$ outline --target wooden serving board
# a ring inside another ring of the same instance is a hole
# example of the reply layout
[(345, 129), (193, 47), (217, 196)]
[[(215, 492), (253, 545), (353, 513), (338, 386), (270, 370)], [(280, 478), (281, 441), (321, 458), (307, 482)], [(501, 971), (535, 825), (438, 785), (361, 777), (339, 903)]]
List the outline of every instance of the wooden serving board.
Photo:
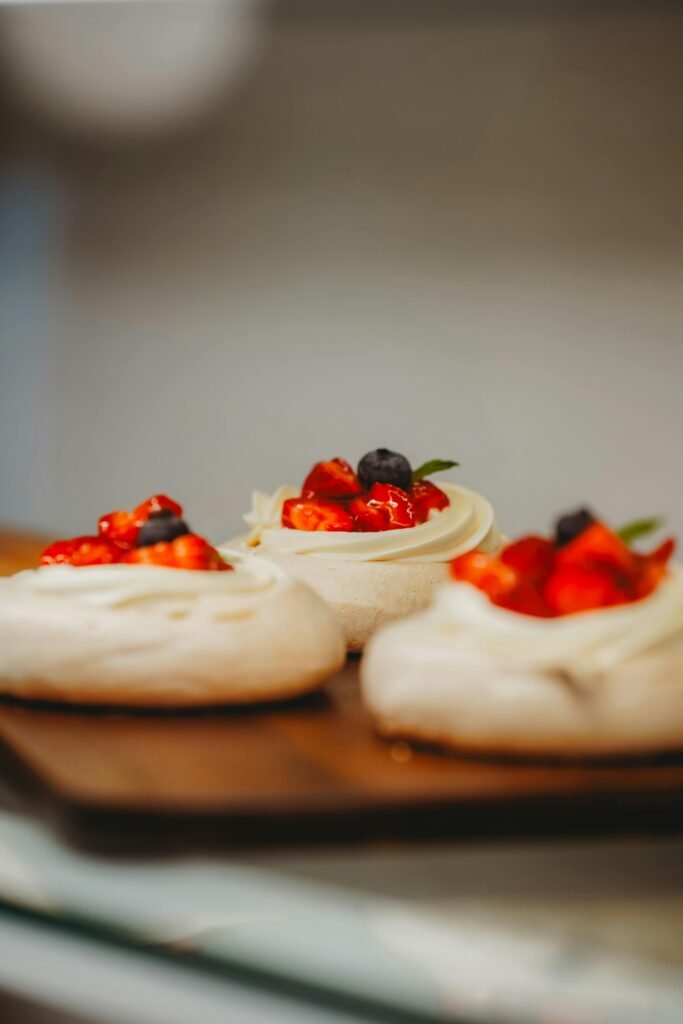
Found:
[(619, 831), (673, 831), (683, 823), (683, 763), (671, 760), (652, 763), (597, 765), (556, 765), (469, 760), (383, 741), (375, 736), (358, 697), (357, 664), (351, 663), (319, 697), (254, 711), (220, 710), (173, 714), (92, 712), (11, 704), (0, 705), (0, 737), (6, 770), (42, 810), (78, 842), (112, 851), (182, 845), (235, 844), (385, 839), (420, 839), (460, 836), (593, 833)]
[(593, 834), (604, 832), (680, 831), (683, 820), (683, 758), (604, 764), (544, 764), (466, 759), (383, 741), (375, 735), (359, 698), (356, 661), (352, 661), (320, 694), (297, 702), (251, 710), (206, 710), (180, 713), (108, 712), (4, 702), (0, 706), (0, 769), (36, 810), (45, 814), (77, 843), (110, 852), (206, 845), (392, 839), (418, 840), (451, 837)]

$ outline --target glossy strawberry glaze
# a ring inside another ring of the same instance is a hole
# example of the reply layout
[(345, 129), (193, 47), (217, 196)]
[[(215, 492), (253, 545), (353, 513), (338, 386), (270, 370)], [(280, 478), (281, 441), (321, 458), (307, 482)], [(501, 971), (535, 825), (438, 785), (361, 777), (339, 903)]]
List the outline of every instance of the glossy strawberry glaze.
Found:
[(147, 565), (205, 571), (228, 571), (232, 568), (207, 541), (198, 535), (186, 532), (174, 540), (136, 547), (141, 527), (155, 514), (166, 511), (177, 517), (182, 516), (182, 507), (172, 499), (164, 495), (154, 495), (131, 511), (118, 510), (101, 517), (98, 522), (99, 534), (56, 541), (41, 553), (40, 566), (47, 566), (64, 564), (77, 567), (118, 564)]
[(508, 545), (496, 556), (475, 551), (460, 556), (451, 562), (451, 574), (456, 581), (470, 583), (486, 594), (493, 604), (521, 614), (544, 618), (553, 618), (632, 603), (652, 594), (667, 573), (667, 566), (675, 548), (675, 541), (668, 539), (647, 555), (635, 552), (613, 531), (602, 522), (595, 521), (570, 542), (560, 546), (553, 540), (537, 536), (526, 536)]
[(282, 513), (282, 527), (305, 531), (358, 532), (368, 533), (411, 528), (428, 521), (432, 510), (441, 510), (449, 505), (449, 497), (429, 480), (415, 481), (409, 492), (391, 483), (374, 483), (370, 490), (364, 491), (353, 468), (344, 459), (336, 458), (315, 465), (305, 479), (300, 496), (285, 501)]

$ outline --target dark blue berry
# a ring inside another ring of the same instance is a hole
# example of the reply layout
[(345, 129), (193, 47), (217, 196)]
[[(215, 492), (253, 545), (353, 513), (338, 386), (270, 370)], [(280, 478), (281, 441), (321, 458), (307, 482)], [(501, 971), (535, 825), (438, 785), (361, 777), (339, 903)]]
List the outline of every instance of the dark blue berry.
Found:
[(588, 509), (582, 508), (573, 513), (561, 517), (556, 523), (555, 538), (555, 542), (558, 547), (565, 546), (585, 531), (591, 524), (595, 522), (595, 517)]
[(181, 536), (190, 533), (189, 528), (183, 520), (176, 516), (168, 509), (163, 509), (157, 512), (152, 513), (139, 530), (136, 542), (136, 547), (142, 547), (151, 546), (161, 542), (170, 542)]
[(375, 483), (391, 484), (409, 492), (412, 485), (412, 469), (408, 460), (402, 455), (391, 451), (385, 448), (380, 448), (366, 454), (360, 461), (358, 467), (358, 477), (363, 488), (368, 491)]

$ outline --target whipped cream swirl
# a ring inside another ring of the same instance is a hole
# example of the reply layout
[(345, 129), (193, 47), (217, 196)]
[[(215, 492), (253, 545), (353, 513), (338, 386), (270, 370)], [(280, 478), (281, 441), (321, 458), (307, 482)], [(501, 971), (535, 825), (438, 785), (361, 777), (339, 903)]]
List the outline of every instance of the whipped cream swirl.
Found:
[(683, 641), (683, 568), (675, 565), (653, 594), (641, 600), (625, 605), (583, 612), (551, 619), (541, 619), (510, 611), (492, 604), (486, 595), (469, 583), (448, 583), (438, 589), (433, 608), (428, 614), (457, 637), (458, 651), (483, 652), (508, 663), (537, 669), (563, 672), (578, 682), (586, 682), (630, 658), (644, 653), (669, 641)]
[(114, 608), (146, 603), (203, 598), (209, 596), (241, 598), (259, 594), (283, 577), (280, 569), (262, 559), (225, 549), (220, 554), (235, 567), (233, 572), (190, 570), (158, 566), (119, 564), (76, 567), (65, 564), (45, 566), (20, 572), (0, 582), (0, 587), (7, 597), (13, 591), (42, 597), (67, 599), (83, 606)]
[(283, 485), (272, 495), (254, 492), (252, 511), (243, 517), (251, 529), (246, 543), (252, 547), (260, 546), (266, 551), (325, 557), (354, 561), (444, 562), (476, 547), (486, 551), (496, 550), (502, 542), (490, 503), (476, 492), (453, 484), (439, 484), (450, 500), (450, 505), (441, 511), (433, 510), (428, 521), (415, 527), (380, 532), (304, 531), (286, 528), (280, 524), (284, 500), (298, 496), (299, 490)]

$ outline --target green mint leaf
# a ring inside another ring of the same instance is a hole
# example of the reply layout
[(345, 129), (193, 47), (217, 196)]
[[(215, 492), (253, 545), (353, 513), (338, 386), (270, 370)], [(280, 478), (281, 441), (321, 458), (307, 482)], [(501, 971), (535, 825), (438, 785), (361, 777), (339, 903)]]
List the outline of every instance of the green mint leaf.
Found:
[(434, 459), (426, 462), (412, 472), (412, 477), (414, 483), (434, 474), (440, 472), (459, 466), (458, 462), (450, 460)]
[(632, 521), (619, 528), (616, 532), (622, 541), (628, 545), (658, 530), (664, 526), (665, 520), (661, 517), (652, 517)]

